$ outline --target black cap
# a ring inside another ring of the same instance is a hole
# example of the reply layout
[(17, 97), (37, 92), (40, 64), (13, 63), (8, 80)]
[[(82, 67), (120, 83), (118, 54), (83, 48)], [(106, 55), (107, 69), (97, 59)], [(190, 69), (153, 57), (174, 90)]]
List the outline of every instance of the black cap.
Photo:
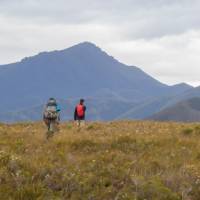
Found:
[(85, 100), (84, 99), (80, 99), (80, 101), (82, 104)]

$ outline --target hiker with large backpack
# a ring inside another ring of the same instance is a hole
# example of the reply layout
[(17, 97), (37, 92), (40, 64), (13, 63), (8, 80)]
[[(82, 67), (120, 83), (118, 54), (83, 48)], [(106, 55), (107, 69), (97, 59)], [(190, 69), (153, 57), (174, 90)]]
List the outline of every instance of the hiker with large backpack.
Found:
[(77, 123), (77, 124), (79, 127), (85, 124), (85, 118), (86, 106), (84, 104), (84, 99), (80, 99), (80, 100), (79, 104), (75, 107), (74, 115), (74, 119)]
[(56, 131), (58, 131), (58, 127), (60, 119), (60, 108), (57, 103), (55, 98), (50, 98), (47, 103), (44, 110), (43, 115), (43, 119), (45, 123), (46, 124), (48, 129), (47, 134), (47, 138), (49, 138), (49, 137), (54, 135), (52, 134)]

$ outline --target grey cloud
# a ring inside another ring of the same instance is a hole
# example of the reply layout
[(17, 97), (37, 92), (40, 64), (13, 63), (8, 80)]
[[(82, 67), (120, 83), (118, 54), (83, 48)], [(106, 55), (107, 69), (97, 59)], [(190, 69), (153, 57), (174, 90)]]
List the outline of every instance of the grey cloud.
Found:
[(133, 65), (137, 65), (150, 74), (163, 81), (168, 82), (185, 81), (197, 83), (200, 61), (199, 57), (200, 29), (199, 15), (200, 0), (108, 0), (76, 0), (72, 1), (66, 0), (0, 0), (0, 51), (2, 52), (0, 56), (0, 63), (11, 62), (19, 59), (45, 50), (62, 49), (82, 41), (88, 40), (93, 42), (104, 49), (121, 61)]
[(160, 37), (167, 35), (181, 34), (182, 33), (192, 29), (200, 29), (199, 12), (200, 2), (197, 0), (181, 0), (183, 1), (175, 0), (123, 0), (125, 1), (117, 0), (104, 1), (92, 0), (86, 0), (82, 1), (78, 0), (71, 1), (65, 0), (50, 1), (46, 0), (8, 0), (0, 2), (0, 16), (6, 16), (25, 21), (27, 23), (31, 23), (56, 24), (88, 24), (92, 23), (116, 26), (123, 37), (130, 40), (140, 38), (150, 39)]

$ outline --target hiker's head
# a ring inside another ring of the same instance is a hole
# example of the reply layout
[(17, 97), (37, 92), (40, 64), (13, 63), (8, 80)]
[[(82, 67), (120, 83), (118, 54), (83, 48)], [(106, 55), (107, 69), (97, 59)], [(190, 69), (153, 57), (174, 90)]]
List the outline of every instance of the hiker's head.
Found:
[(51, 97), (51, 99), (50, 97), (47, 104), (50, 105), (57, 105), (56, 99)]
[(55, 98), (51, 97), (50, 99), (49, 97), (49, 101), (56, 101)]
[(80, 104), (83, 104), (84, 103), (84, 99), (80, 99)]

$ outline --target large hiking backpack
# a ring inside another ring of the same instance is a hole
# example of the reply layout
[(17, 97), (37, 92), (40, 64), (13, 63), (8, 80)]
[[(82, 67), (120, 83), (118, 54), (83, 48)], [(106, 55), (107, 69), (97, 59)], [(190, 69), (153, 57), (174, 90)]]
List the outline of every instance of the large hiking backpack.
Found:
[(57, 111), (57, 109), (55, 105), (50, 106), (52, 105), (47, 105), (47, 106), (44, 112), (44, 118), (47, 119), (52, 120), (56, 120), (58, 116)]
[(84, 115), (84, 106), (80, 104), (79, 105), (78, 104), (76, 108), (77, 112), (77, 116), (79, 117), (83, 117)]

